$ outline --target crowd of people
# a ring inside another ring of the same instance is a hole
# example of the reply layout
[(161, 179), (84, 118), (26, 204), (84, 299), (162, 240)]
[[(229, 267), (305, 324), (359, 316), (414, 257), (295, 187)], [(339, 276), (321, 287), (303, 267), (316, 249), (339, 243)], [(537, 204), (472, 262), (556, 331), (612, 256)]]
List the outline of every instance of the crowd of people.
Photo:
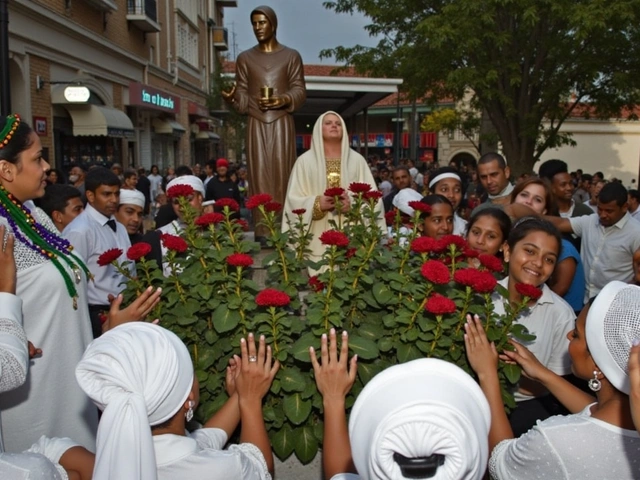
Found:
[[(347, 425), (345, 400), (356, 378), (358, 357), (348, 358), (348, 333), (331, 330), (319, 340), (320, 352), (309, 349), (315, 378), (324, 406), (323, 466), (326, 478), (426, 478), (481, 479), (488, 469), (493, 478), (639, 478), (640, 418), (640, 229), (638, 193), (598, 174), (571, 173), (561, 160), (544, 161), (536, 174), (512, 180), (506, 160), (498, 153), (485, 154), (473, 165), (426, 166), (407, 161), (393, 168), (385, 161), (364, 158), (349, 147), (345, 121), (335, 112), (326, 112), (315, 123), (310, 150), (296, 161), (287, 190), (285, 210), (306, 209), (304, 220), (317, 236), (352, 201), (346, 192), (339, 200), (324, 193), (328, 187), (348, 187), (353, 181), (373, 184), (384, 194), (377, 206), (381, 243), (402, 232), (388, 231), (383, 210), (413, 216), (412, 200), (431, 206), (421, 214), (420, 234), (437, 239), (447, 235), (463, 235), (472, 249), (501, 258), (508, 266), (499, 281), (509, 297), (493, 296), (497, 313), (524, 298), (515, 285), (522, 283), (540, 288), (542, 293), (517, 320), (536, 336), (531, 342), (512, 342), (513, 350), (498, 352), (485, 335), (480, 317), (468, 317), (465, 327), (466, 354), (479, 382), (455, 366), (430, 358), (389, 368), (373, 379), (359, 395)], [(189, 352), (176, 336), (159, 325), (141, 322), (161, 299), (161, 291), (149, 288), (128, 306), (122, 305), (122, 274), (112, 265), (98, 267), (98, 257), (105, 251), (147, 241), (159, 265), (166, 254), (158, 237), (163, 233), (180, 234), (185, 225), (179, 203), (161, 203), (165, 191), (175, 185), (191, 186), (190, 206), (202, 212), (221, 198), (233, 198), (241, 204), (248, 190), (245, 170), (232, 171), (226, 159), (211, 160), (204, 168), (181, 166), (162, 175), (157, 168), (133, 170), (74, 167), (62, 184), (64, 173), (49, 169), (38, 136), (16, 115), (0, 120), (0, 393), (0, 477), (5, 478), (63, 478), (80, 479), (271, 478), (274, 464), (261, 406), (279, 368), (263, 338), (243, 337), (226, 371), (227, 403), (199, 429), (185, 430), (198, 403), (198, 386)], [(514, 394), (518, 406), (507, 416), (502, 401), (497, 370), (498, 361), (518, 363), (525, 372)], [(224, 447), (240, 425), (240, 443)], [(311, 246), (314, 259), (323, 253), (319, 241)], [(155, 227), (144, 232), (144, 218), (155, 219)]]

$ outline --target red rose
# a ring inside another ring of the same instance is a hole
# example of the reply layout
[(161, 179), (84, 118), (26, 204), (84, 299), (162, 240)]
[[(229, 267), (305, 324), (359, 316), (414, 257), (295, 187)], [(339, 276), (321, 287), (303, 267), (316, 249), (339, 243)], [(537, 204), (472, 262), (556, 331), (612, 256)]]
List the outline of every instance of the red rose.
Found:
[(161, 235), (161, 240), (163, 244), (168, 250), (175, 251), (179, 253), (184, 253), (188, 248), (187, 242), (183, 239), (181, 237), (165, 233)]
[(119, 259), (123, 252), (122, 250), (117, 248), (113, 248), (105, 251), (98, 258), (97, 262), (99, 266), (106, 266)]
[(366, 200), (372, 200), (376, 201), (382, 198), (384, 196), (383, 195), (380, 191), (376, 190), (372, 190), (363, 194), (363, 198)]
[(181, 197), (186, 197), (194, 193), (193, 187), (189, 185), (179, 184), (180, 185), (175, 185), (168, 189), (166, 193), (167, 198), (171, 199)]
[(332, 187), (334, 188), (329, 188), (325, 190), (324, 195), (330, 197), (338, 197), (344, 194), (345, 190), (343, 188), (339, 187)]
[(349, 191), (350, 191), (355, 194), (361, 193), (365, 193), (370, 191), (372, 187), (367, 183), (362, 183), (354, 182), (349, 185)]
[(246, 220), (242, 219), (235, 219), (234, 222), (240, 226), (243, 231), (248, 231), (249, 229), (249, 224)]
[(350, 258), (354, 256), (357, 250), (356, 248), (349, 248), (346, 252), (346, 258)]
[(433, 314), (438, 315), (450, 314), (455, 312), (457, 307), (454, 301), (439, 294), (433, 294), (428, 300), (425, 306), (425, 310)]
[(327, 245), (332, 245), (340, 247), (344, 247), (348, 246), (349, 242), (349, 238), (342, 232), (334, 230), (329, 230), (322, 233), (319, 238), (322, 244)]
[(429, 281), (436, 284), (447, 284), (450, 280), (450, 274), (449, 270), (442, 262), (435, 260), (429, 260), (422, 265), (421, 271), (422, 275)]
[(137, 261), (151, 252), (152, 248), (150, 244), (145, 242), (141, 242), (135, 244), (129, 248), (126, 254), (128, 259), (133, 261)]
[(235, 253), (230, 255), (226, 259), (226, 261), (229, 265), (239, 267), (248, 267), (253, 264), (253, 260), (251, 256), (247, 254), (241, 253)]
[(296, 209), (292, 210), (292, 213), (296, 215), (304, 215), (306, 213), (306, 209), (302, 208), (300, 209)]
[(454, 281), (462, 285), (471, 287), (477, 280), (479, 272), (477, 269), (471, 268), (465, 268), (463, 269), (459, 269), (455, 272), (453, 277)]
[(432, 209), (431, 206), (421, 201), (410, 201), (409, 203), (408, 201), (408, 206), (412, 208), (416, 211), (423, 213), (431, 213)]
[(495, 256), (491, 255), (484, 254), (480, 254), (478, 257), (480, 264), (488, 270), (495, 272), (502, 272), (504, 268), (502, 260)]
[(450, 245), (455, 245), (458, 251), (464, 251), (465, 248), (467, 248), (467, 243), (465, 239), (458, 235), (444, 235), (439, 241), (444, 251), (448, 249)]
[(494, 276), (490, 273), (486, 271), (478, 271), (476, 279), (471, 288), (476, 292), (482, 294), (489, 293), (493, 292), (497, 284), (497, 281)]
[(263, 290), (257, 294), (255, 300), (257, 305), (265, 307), (272, 307), (285, 306), (290, 303), (290, 297), (284, 292), (270, 288), (266, 288), (268, 289)]
[(324, 283), (319, 280), (317, 276), (314, 276), (310, 277), (308, 282), (311, 288), (316, 292), (321, 292), (325, 287)]
[(246, 200), (245, 205), (246, 209), (253, 209), (272, 201), (272, 196), (263, 192), (262, 194), (257, 194), (252, 196)]
[(228, 207), (230, 211), (237, 211), (239, 210), (239, 206), (237, 202), (233, 199), (229, 198), (221, 198), (221, 199), (215, 201), (214, 208), (217, 210), (224, 210), (224, 207)]
[(271, 212), (275, 213), (280, 211), (282, 208), (282, 204), (281, 204), (277, 202), (269, 202), (264, 205), (264, 207), (266, 212)]
[(521, 283), (516, 283), (515, 287), (517, 292), (524, 297), (528, 297), (532, 300), (537, 300), (541, 297), (542, 293), (543, 293), (541, 289), (532, 285)]
[(418, 253), (425, 253), (436, 252), (440, 251), (440, 245), (438, 241), (430, 237), (423, 236), (415, 238), (411, 243), (411, 251)]
[(195, 220), (194, 224), (201, 227), (205, 227), (211, 224), (216, 224), (222, 222), (226, 218), (222, 214), (215, 212), (209, 213), (202, 215)]
[(385, 214), (385, 220), (388, 225), (391, 225), (395, 224), (396, 220), (397, 213), (398, 211), (394, 209), (386, 213)]

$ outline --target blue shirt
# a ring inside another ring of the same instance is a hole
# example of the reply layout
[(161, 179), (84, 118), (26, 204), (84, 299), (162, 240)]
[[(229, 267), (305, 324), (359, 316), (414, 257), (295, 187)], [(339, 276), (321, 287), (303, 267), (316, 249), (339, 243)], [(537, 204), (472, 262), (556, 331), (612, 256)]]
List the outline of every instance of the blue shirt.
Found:
[(563, 238), (562, 241), (562, 252), (558, 260), (558, 263), (568, 258), (573, 258), (576, 262), (576, 267), (575, 274), (569, 289), (563, 298), (577, 313), (584, 307), (584, 298), (586, 286), (585, 279), (584, 269), (580, 255), (574, 246), (571, 242)]

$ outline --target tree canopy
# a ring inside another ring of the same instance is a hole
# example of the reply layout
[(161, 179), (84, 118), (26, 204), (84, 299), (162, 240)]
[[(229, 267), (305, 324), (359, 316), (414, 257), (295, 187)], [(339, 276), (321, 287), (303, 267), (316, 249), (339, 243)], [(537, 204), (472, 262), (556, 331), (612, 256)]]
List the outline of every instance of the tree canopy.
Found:
[(571, 142), (558, 131), (565, 119), (574, 114), (604, 118), (617, 117), (640, 102), (640, 0), (383, 0), (333, 0), (324, 2), (325, 7), (339, 13), (361, 12), (372, 21), (366, 28), (370, 34), (380, 39), (377, 47), (341, 46), (321, 52), (323, 56), (334, 56), (337, 61), (352, 65), (361, 73), (404, 78), (403, 88), (414, 98), (422, 98), (426, 91), (433, 102), (443, 98), (459, 100), (469, 91), (473, 91), (472, 106), (488, 115), (501, 142), (503, 151), (516, 174), (530, 170), (545, 149)]

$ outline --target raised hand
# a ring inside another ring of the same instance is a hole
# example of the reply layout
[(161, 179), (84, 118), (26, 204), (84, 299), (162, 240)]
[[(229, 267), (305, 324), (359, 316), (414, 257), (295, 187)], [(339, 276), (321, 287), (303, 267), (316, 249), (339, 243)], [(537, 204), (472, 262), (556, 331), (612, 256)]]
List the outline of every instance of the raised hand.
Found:
[(472, 319), (471, 315), (467, 315), (467, 322), (465, 325), (465, 333), (464, 338), (467, 357), (471, 367), (476, 373), (480, 377), (484, 375), (497, 375), (498, 359), (498, 354), (493, 342), (489, 342), (479, 317), (476, 314)]
[(129, 322), (142, 320), (153, 310), (160, 300), (160, 296), (162, 292), (161, 288), (154, 289), (151, 285), (127, 307), (123, 309), (120, 309), (123, 299), (122, 293), (115, 297), (109, 296), (110, 305), (110, 309), (107, 316), (107, 320), (103, 325), (103, 332), (122, 324)]
[(273, 362), (271, 347), (265, 345), (265, 336), (260, 336), (259, 342), (257, 348), (255, 342), (254, 335), (250, 333), (247, 339), (241, 338), (241, 357), (234, 356), (235, 362), (239, 365), (237, 377), (235, 378), (236, 390), (241, 400), (246, 399), (262, 399), (268, 391), (278, 370), (280, 365), (278, 361)]
[(519, 343), (510, 339), (510, 343), (515, 347), (515, 351), (506, 350), (499, 356), (506, 361), (514, 362), (521, 366), (523, 375), (535, 381), (541, 381), (543, 374), (548, 372), (548, 369), (525, 347)]
[(355, 381), (357, 372), (357, 355), (354, 355), (348, 362), (348, 335), (346, 331), (342, 331), (342, 342), (339, 356), (335, 329), (331, 328), (329, 335), (329, 341), (327, 341), (327, 335), (323, 333), (321, 341), (321, 364), (318, 362), (314, 348), (310, 347), (309, 352), (314, 371), (314, 375), (317, 387), (324, 398), (330, 398), (332, 397), (344, 399), (351, 389)]

